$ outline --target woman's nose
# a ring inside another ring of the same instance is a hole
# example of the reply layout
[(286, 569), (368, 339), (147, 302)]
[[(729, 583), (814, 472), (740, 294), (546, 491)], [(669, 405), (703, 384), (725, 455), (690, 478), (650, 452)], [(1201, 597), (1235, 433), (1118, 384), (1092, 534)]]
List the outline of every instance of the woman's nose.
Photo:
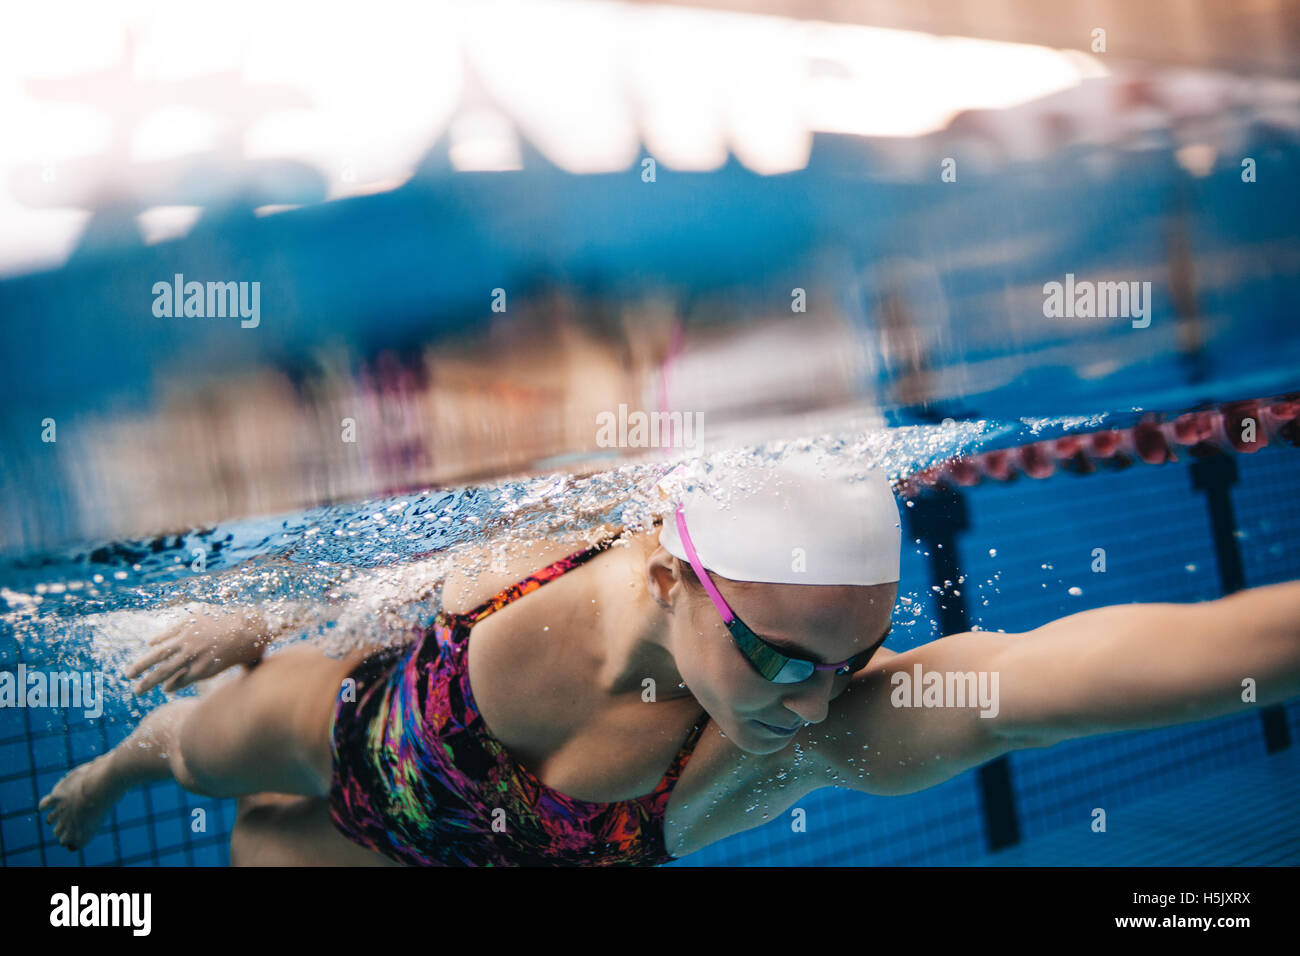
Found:
[(800, 717), (804, 722), (814, 724), (822, 722), (828, 715), (834, 679), (830, 672), (820, 672), (811, 679), (800, 684), (797, 692), (788, 694), (781, 700), (784, 706)]

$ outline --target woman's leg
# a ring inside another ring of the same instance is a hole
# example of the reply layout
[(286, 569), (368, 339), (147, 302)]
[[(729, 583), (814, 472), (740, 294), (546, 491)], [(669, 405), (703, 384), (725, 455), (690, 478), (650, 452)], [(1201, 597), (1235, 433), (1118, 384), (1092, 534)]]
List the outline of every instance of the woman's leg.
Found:
[(335, 827), (329, 816), (328, 803), (325, 799), (271, 794), (260, 794), (240, 799), (236, 820), (231, 836), (230, 866), (401, 866), (395, 862), (348, 839)]
[(267, 791), (318, 797), (328, 795), (332, 769), (328, 728), (342, 681), (360, 659), (360, 654), (338, 662), (312, 647), (299, 647), (269, 655), (254, 668), (200, 698), (173, 701), (151, 712), (130, 736), (109, 753), (70, 771), (40, 804), (61, 843), (73, 849), (86, 845), (111, 807), (129, 788), (169, 778), (192, 792), (215, 797), (231, 797)]

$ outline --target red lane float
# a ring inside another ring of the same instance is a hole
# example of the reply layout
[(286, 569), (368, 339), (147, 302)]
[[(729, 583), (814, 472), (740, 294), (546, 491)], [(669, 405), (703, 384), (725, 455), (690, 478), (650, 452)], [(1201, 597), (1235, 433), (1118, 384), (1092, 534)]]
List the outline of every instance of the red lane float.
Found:
[(1011, 481), (1022, 475), (1037, 479), (1048, 478), (1058, 470), (1087, 475), (1103, 467), (1112, 470), (1128, 467), (1137, 462), (1154, 465), (1177, 462), (1181, 451), (1194, 458), (1220, 453), (1254, 454), (1274, 440), (1300, 448), (1300, 395), (1228, 402), (1216, 409), (1191, 412), (1166, 419), (1151, 413), (1130, 428), (1102, 430), (953, 458), (901, 479), (895, 485), (901, 496), (912, 497), (929, 487), (944, 485), (970, 487), (984, 480)]

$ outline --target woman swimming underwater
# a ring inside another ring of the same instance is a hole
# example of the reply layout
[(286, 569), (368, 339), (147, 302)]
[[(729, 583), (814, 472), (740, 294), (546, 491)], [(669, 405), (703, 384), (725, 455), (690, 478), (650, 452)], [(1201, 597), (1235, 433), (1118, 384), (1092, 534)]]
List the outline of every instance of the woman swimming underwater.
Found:
[[(129, 671), (140, 693), (160, 684), (170, 692), (240, 663), (247, 671), (201, 697), (175, 700), (153, 710), (115, 750), (68, 773), (39, 805), (64, 846), (83, 847), (115, 801), (131, 787), (168, 778), (201, 795), (244, 798), (232, 837), (232, 864), (597, 865), (663, 863), (772, 818), (822, 786), (844, 786), (874, 794), (902, 794), (930, 787), (1007, 752), (1089, 735), (1196, 721), (1275, 703), (1300, 694), (1300, 582), (1269, 586), (1197, 605), (1135, 604), (1082, 611), (1021, 635), (981, 632), (951, 635), (898, 654), (882, 649), (897, 596), (900, 538), (897, 504), (882, 476), (829, 477), (814, 463), (793, 458), (735, 486), (725, 504), (697, 489), (685, 494), (658, 528), (611, 528), (590, 548), (549, 540), (499, 572), (448, 578), (436, 622), (413, 644), (359, 652), (340, 662), (307, 645), (262, 655), (268, 639), (300, 622), (216, 607), (159, 636)], [(944, 685), (994, 688), (995, 702), (941, 699), (943, 706), (903, 707), (900, 675), (941, 674)]]

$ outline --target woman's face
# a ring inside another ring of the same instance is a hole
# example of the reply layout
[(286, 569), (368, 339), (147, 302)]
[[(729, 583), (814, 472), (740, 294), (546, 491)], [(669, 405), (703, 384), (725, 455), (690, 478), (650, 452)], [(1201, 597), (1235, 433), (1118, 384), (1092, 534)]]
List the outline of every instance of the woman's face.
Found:
[[(675, 663), (688, 688), (722, 730), (741, 749), (758, 755), (781, 751), (805, 723), (818, 723), (827, 717), (830, 702), (847, 687), (852, 677), (819, 670), (805, 682), (778, 685), (763, 678), (740, 651), (707, 593), (678, 562), (680, 577), (673, 589), (671, 636)], [(759, 584), (730, 581), (713, 575), (714, 583), (731, 609), (756, 635), (789, 655), (826, 663), (842, 662), (877, 643), (888, 630), (898, 584), (863, 586), (819, 586)]]

